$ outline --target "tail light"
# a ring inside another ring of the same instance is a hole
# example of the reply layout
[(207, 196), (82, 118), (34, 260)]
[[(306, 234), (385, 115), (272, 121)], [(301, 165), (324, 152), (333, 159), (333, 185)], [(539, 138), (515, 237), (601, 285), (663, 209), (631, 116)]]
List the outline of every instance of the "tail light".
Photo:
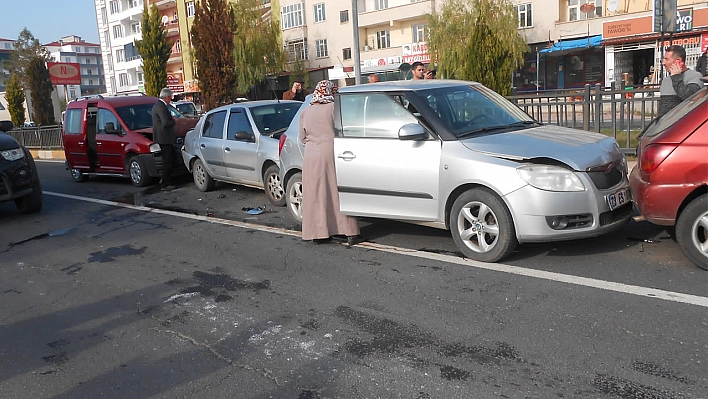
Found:
[(678, 145), (676, 144), (651, 144), (646, 146), (641, 153), (640, 164), (641, 171), (647, 174), (651, 173), (675, 150)]
[(278, 151), (279, 157), (281, 153), (287, 137), (285, 133), (282, 133), (279, 139)]

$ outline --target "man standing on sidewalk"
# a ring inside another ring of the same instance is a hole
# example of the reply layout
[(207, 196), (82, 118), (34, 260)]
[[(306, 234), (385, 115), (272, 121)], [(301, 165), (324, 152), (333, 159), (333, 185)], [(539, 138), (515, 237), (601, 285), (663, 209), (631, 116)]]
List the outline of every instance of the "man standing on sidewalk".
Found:
[(153, 141), (160, 146), (162, 158), (161, 189), (167, 191), (177, 188), (171, 184), (171, 178), (174, 160), (174, 143), (176, 138), (174, 130), (175, 121), (170, 112), (167, 105), (171, 100), (173, 93), (169, 88), (163, 88), (160, 93), (158, 102), (156, 102), (152, 109), (153, 135)]
[(686, 51), (681, 45), (673, 45), (668, 47), (664, 54), (663, 65), (670, 75), (662, 79), (660, 90), (660, 96), (658, 107), (658, 117), (661, 117), (684, 100), (701, 89), (702, 85), (701, 74), (694, 70), (688, 69), (685, 64)]

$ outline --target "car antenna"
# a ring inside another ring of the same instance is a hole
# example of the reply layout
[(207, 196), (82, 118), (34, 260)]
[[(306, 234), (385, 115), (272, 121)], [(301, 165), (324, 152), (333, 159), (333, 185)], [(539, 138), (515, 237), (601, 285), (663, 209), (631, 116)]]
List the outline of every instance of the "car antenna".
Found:
[(280, 103), (280, 100), (277, 95), (275, 91), (272, 86), (272, 80), (274, 79), (266, 79), (268, 80), (268, 84), (270, 89), (278, 103)]

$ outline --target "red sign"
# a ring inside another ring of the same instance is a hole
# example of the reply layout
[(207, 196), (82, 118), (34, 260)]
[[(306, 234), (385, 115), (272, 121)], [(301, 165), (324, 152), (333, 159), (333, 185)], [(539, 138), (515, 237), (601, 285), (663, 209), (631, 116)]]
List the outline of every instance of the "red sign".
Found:
[(402, 62), (411, 64), (415, 62), (429, 63), (431, 62), (431, 58), (429, 53), (424, 53), (426, 54), (406, 55), (402, 56)]
[(701, 39), (701, 52), (704, 52), (708, 51), (708, 34), (702, 34)]
[(181, 72), (168, 72), (167, 75), (167, 85), (173, 92), (177, 93), (181, 93), (185, 91), (184, 86), (183, 80), (183, 76)]
[(49, 71), (51, 81), (53, 85), (81, 85), (80, 63), (52, 62), (48, 62), (47, 67)]

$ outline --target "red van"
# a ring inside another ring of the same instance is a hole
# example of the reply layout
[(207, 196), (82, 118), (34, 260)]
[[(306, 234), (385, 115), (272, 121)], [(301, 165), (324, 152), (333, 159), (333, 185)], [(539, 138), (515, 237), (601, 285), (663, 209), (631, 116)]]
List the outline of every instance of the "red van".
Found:
[[(67, 168), (76, 182), (86, 181), (90, 175), (111, 175), (129, 177), (134, 186), (145, 186), (160, 176), (162, 161), (159, 145), (152, 142), (152, 107), (159, 99), (155, 97), (139, 95), (108, 97), (97, 95), (80, 98), (69, 103), (64, 114), (62, 137), (65, 151)], [(184, 141), (185, 134), (196, 125), (198, 119), (187, 118), (173, 107), (167, 105), (176, 121), (175, 131), (177, 138), (175, 144), (175, 159), (180, 159), (180, 149)], [(176, 162), (176, 170), (180, 163)]]

